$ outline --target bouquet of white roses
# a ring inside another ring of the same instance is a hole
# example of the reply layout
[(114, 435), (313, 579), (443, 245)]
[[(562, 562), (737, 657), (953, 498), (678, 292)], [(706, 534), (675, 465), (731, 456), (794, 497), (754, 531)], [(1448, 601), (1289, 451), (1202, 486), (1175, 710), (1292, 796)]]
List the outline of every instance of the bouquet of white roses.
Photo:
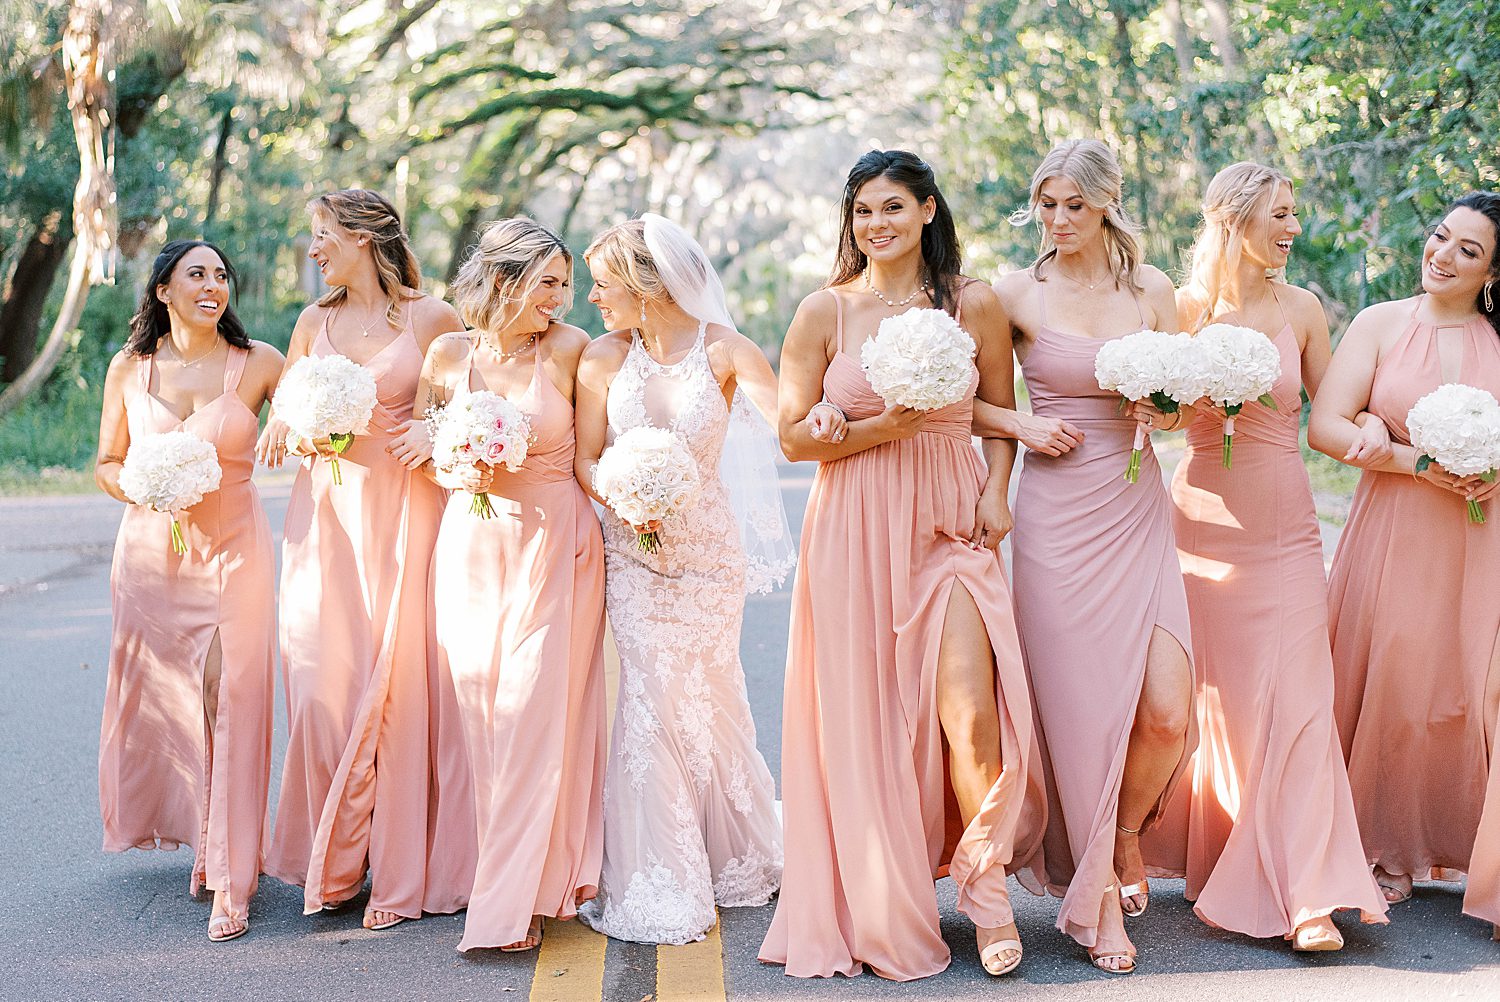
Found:
[(299, 438), (311, 440), (327, 437), (334, 452), (329, 458), (334, 484), (342, 484), (338, 457), (367, 426), (378, 400), (375, 380), (366, 368), (342, 355), (331, 354), (324, 356), (309, 355), (298, 360), (282, 378), (273, 399), (273, 413)]
[[(1450, 474), (1461, 477), (1477, 475), (1487, 482), (1493, 482), (1500, 467), (1500, 402), (1485, 390), (1457, 383), (1449, 383), (1441, 386), (1419, 399), (1409, 412), (1406, 421), (1411, 443), (1419, 453), (1415, 469), (1420, 472), (1436, 461)], [(1485, 523), (1485, 516), (1477, 501), (1469, 498), (1467, 505), (1469, 523)]]
[[(461, 467), (473, 467), (482, 463), (494, 467), (503, 466), (512, 473), (520, 468), (528, 454), (531, 435), (529, 421), (519, 408), (504, 398), (490, 391), (473, 391), (458, 400), (430, 412), (427, 419), (432, 432), (433, 462), (438, 469), (451, 472)], [(474, 494), (469, 511), (485, 519), (493, 517), (493, 507), (487, 492)]]
[[(1208, 386), (1208, 367), (1205, 353), (1192, 336), (1147, 330), (1105, 342), (1096, 355), (1095, 369), (1096, 379), (1101, 389), (1117, 392), (1127, 401), (1149, 400), (1162, 413), (1177, 413), (1181, 407), (1203, 397)], [(1132, 484), (1138, 481), (1146, 432), (1137, 424), (1132, 452), (1124, 478)]]
[[(625, 432), (602, 454), (594, 470), (594, 489), (616, 514), (634, 526), (667, 519), (682, 512), (700, 488), (700, 478), (696, 463), (684, 441), (671, 431), (652, 427), (638, 427)], [(660, 546), (657, 532), (638, 532), (638, 546), (645, 552), (656, 553)]]
[(965, 399), (972, 379), (972, 360), (976, 351), (974, 340), (943, 310), (914, 308), (881, 322), (874, 337), (866, 341), (861, 348), (861, 364), (872, 387), (888, 404), (926, 411), (936, 410)]
[(1223, 411), (1225, 418), (1222, 443), (1222, 466), (1231, 469), (1234, 420), (1248, 401), (1255, 400), (1272, 409), (1278, 409), (1271, 392), (1281, 373), (1280, 355), (1274, 344), (1262, 333), (1250, 328), (1222, 323), (1206, 325), (1195, 337), (1205, 354), (1209, 381), (1205, 396)]
[(219, 487), (222, 474), (215, 446), (185, 430), (141, 437), (130, 445), (119, 476), (120, 489), (134, 503), (171, 515), (170, 534), (174, 554), (183, 555), (188, 550), (174, 513), (196, 504)]

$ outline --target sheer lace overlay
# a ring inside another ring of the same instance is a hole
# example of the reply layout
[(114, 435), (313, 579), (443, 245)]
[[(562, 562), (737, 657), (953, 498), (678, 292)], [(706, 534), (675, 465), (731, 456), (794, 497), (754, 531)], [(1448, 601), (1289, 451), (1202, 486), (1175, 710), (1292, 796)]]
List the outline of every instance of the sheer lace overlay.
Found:
[(730, 414), (705, 353), (703, 328), (688, 355), (670, 367), (653, 361), (637, 339), (611, 385), (607, 404), (610, 438), (647, 423), (681, 434), (706, 478), (691, 507), (660, 527), (660, 549), (652, 555), (638, 549), (634, 532), (610, 511), (603, 514), (606, 553), (606, 604), (621, 660), (620, 696), (605, 784), (605, 858), (599, 896), (579, 912), (586, 923), (609, 936), (633, 941), (681, 944), (702, 938), (715, 921), (714, 906), (763, 905), (779, 887), (783, 856), (772, 779), (757, 746), (738, 651), (747, 569), (738, 529), (718, 468)]

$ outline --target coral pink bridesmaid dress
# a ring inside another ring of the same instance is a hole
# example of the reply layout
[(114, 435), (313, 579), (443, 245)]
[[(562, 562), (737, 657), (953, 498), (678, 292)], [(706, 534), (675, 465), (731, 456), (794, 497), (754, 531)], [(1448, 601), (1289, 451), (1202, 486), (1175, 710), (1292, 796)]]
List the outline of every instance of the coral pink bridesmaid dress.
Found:
[[(286, 514), (280, 601), (281, 651), (288, 709), (289, 739), (267, 874), (305, 887), (304, 909), (309, 914), (357, 895), (369, 870), (372, 883), (368, 907), (415, 919), (424, 911), (449, 913), (464, 907), (473, 876), (476, 837), (467, 762), (453, 689), (439, 670), (429, 588), (430, 563), (445, 493), (422, 475), (409, 472), (385, 448), (411, 414), (423, 356), (411, 329), (409, 303), (407, 328), (366, 364), (377, 383), (379, 399), (369, 427), (341, 457), (343, 484), (334, 485), (326, 459), (304, 458)], [(336, 354), (325, 321), (310, 350), (316, 355)]]
[[(1332, 566), (1329, 591), (1337, 719), (1366, 857), (1390, 873), (1424, 880), (1434, 868), (1472, 872), (1464, 911), (1496, 923), (1500, 918), (1500, 787), (1494, 778), (1500, 723), (1496, 718), (1500, 592), (1493, 579), (1500, 564), (1500, 507), (1489, 501), (1486, 524), (1470, 525), (1463, 497), (1404, 474), (1366, 471), (1361, 477)], [(1416, 401), (1445, 381), (1438, 356), (1461, 358), (1457, 381), (1500, 395), (1500, 335), (1481, 317), (1457, 328), (1418, 321), (1414, 310), (1401, 335), (1376, 369), (1367, 410), (1385, 421), (1393, 441), (1409, 443), (1405, 416)]]
[[(469, 512), (470, 494), (455, 491), (445, 508), (433, 568), (439, 650), (455, 685), (473, 770), (479, 828), (478, 867), (459, 950), (507, 945), (524, 939), (533, 915), (572, 917), (578, 900), (595, 894), (602, 860), (605, 732), (602, 644), (604, 620), (604, 555), (600, 524), (574, 476), (574, 416), (571, 404), (543, 370), (539, 351), (530, 384), (516, 404), (529, 417), (533, 438), (525, 463), (515, 472), (497, 468), (490, 491), (495, 516), (485, 520)], [(469, 370), (458, 396), (471, 392), (472, 349)]]
[[(1047, 326), (1042, 282), (1036, 284), (1042, 321), (1022, 366), (1034, 413), (1064, 419), (1085, 431), (1085, 441), (1060, 457), (1026, 452), (1016, 500), (1012, 551), (1017, 620), (1048, 763), (1049, 826), (1044, 846), (1050, 891), (1063, 896), (1056, 926), (1086, 947), (1095, 948), (1104, 898), (1118, 892), (1113, 860), (1119, 798), (1128, 745), (1144, 681), (1147, 650), (1154, 628), (1160, 627), (1191, 653), (1188, 613), (1171, 520), (1171, 508), (1152, 449), (1144, 449), (1138, 484), (1123, 480), (1134, 437), (1135, 422), (1122, 414), (1119, 395), (1100, 389), (1094, 376), (1095, 357), (1104, 340), (1061, 332)], [(1197, 738), (1191, 729), (1175, 774), (1145, 823), (1153, 825), (1189, 759)]]
[[(1044, 824), (1045, 797), (1024, 672), (1003, 562), (997, 553), (967, 544), (986, 470), (971, 441), (972, 385), (969, 398), (930, 414), (922, 430), (910, 440), (889, 442), (819, 466), (806, 513), (794, 590), (784, 702), (782, 773), (786, 862), (781, 894), (759, 957), (801, 978), (859, 974), (866, 965), (883, 978), (905, 981), (940, 973), (950, 963), (932, 881), (948, 871), (958, 887), (958, 907), (980, 927), (995, 928), (1013, 921), (1005, 877), (1034, 858)], [(1001, 730), (1002, 771), (975, 818), (963, 828), (946, 772), (947, 750), (936, 707), (936, 666), (952, 588), (966, 588), (980, 612), (995, 655), (995, 695)], [(836, 352), (824, 376), (825, 396), (852, 420), (871, 418), (886, 409), (854, 358), (843, 350), (843, 316), (840, 302)]]
[(1187, 877), (1186, 893), (1200, 918), (1215, 926), (1257, 937), (1290, 936), (1297, 926), (1341, 908), (1358, 908), (1367, 921), (1382, 921), (1386, 906), (1365, 861), (1333, 717), (1333, 676), (1327, 625), (1327, 593), (1321, 541), (1310, 485), (1298, 445), (1301, 409), (1301, 355), (1294, 330), (1287, 322), (1272, 340), (1281, 357), (1281, 375), (1272, 392), (1278, 409), (1251, 402), (1236, 420), (1232, 469), (1222, 467), (1220, 422), (1204, 419), (1192, 424), (1172, 486), (1178, 554), (1183, 567), (1199, 683), (1199, 744), (1191, 781), (1173, 801), (1160, 832), (1176, 830), (1185, 837), (1185, 865), (1158, 866), (1153, 838), (1142, 843), (1151, 870)]
[[(225, 893), (227, 914), (243, 921), (261, 869), (271, 757), (274, 621), (274, 560), (269, 525), (250, 477), (259, 421), (236, 393), (249, 351), (230, 347), (221, 395), (180, 421), (151, 390), (154, 362), (150, 355), (137, 361), (138, 381), (126, 391), (127, 421), (131, 440), (182, 429), (215, 445), (222, 474), (220, 488), (178, 516), (189, 551), (180, 557), (171, 550), (168, 515), (134, 505), (126, 506), (114, 549), (110, 588), (114, 623), (99, 753), (99, 786), (105, 850), (194, 847), (190, 894), (202, 887)], [(207, 720), (204, 667), (216, 638), (222, 653), (216, 712)]]

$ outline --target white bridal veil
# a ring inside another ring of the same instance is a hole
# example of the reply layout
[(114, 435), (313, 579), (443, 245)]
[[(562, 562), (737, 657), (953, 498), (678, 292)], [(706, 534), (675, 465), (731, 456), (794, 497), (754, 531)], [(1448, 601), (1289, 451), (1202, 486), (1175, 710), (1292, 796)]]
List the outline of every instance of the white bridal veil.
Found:
[[(734, 395), (719, 470), (736, 517), (747, 562), (747, 585), (751, 592), (766, 592), (783, 583), (796, 562), (796, 550), (781, 499), (776, 463), (780, 451), (775, 432), (738, 387)], [(643, 214), (645, 241), (666, 289), (678, 306), (695, 319), (738, 331), (727, 307), (723, 285), (701, 246), (682, 228), (656, 213)]]

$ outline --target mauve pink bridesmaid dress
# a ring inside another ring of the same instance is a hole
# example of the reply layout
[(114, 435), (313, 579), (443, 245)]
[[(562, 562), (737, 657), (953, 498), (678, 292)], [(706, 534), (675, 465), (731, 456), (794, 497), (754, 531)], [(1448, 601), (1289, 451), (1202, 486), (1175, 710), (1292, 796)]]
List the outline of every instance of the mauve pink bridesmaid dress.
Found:
[[(1336, 715), (1366, 857), (1390, 873), (1424, 879), (1434, 867), (1473, 874), (1463, 905), (1467, 913), (1500, 923), (1500, 786), (1497, 782), (1496, 651), (1500, 627), (1500, 591), (1493, 580), (1500, 563), (1500, 505), (1488, 502), (1486, 524), (1470, 525), (1463, 497), (1404, 474), (1366, 471), (1361, 477), (1332, 566), (1329, 587)], [(1461, 327), (1438, 327), (1415, 318), (1419, 297), (1402, 334), (1376, 369), (1367, 410), (1385, 421), (1393, 442), (1409, 443), (1405, 416), (1416, 401), (1445, 381), (1439, 361), (1439, 338), (1461, 354), (1458, 381), (1500, 396), (1500, 335), (1481, 317)]]
[[(781, 892), (759, 959), (785, 965), (787, 974), (806, 978), (859, 974), (866, 965), (883, 978), (906, 981), (942, 972), (951, 959), (942, 935), (933, 880), (947, 870), (958, 886), (958, 907), (978, 925), (990, 929), (1013, 921), (1005, 877), (1034, 860), (1044, 822), (1045, 803), (1029, 701), (1003, 562), (997, 553), (967, 544), (986, 470), (971, 442), (972, 385), (969, 398), (930, 414), (921, 432), (909, 440), (885, 443), (818, 467), (806, 514), (793, 596), (784, 702), (782, 773), (786, 863)], [(996, 658), (995, 693), (1001, 730), (1002, 771), (972, 823), (962, 828), (946, 771), (946, 748), (936, 706), (936, 671), (939, 646), (952, 587), (967, 588), (982, 617)], [(854, 358), (844, 351), (840, 303), (837, 352), (823, 378), (826, 397), (852, 420), (871, 418), (886, 409)]]
[[(497, 469), (489, 492), (495, 516), (485, 520), (469, 512), (471, 494), (454, 491), (444, 513), (433, 564), (439, 650), (455, 685), (473, 770), (479, 827), (478, 866), (459, 950), (502, 946), (524, 940), (533, 914), (564, 918), (575, 915), (577, 899), (595, 894), (602, 860), (605, 723), (602, 645), (604, 621), (604, 555), (600, 524), (574, 476), (574, 412), (543, 369), (539, 350), (530, 385), (515, 403), (529, 417), (533, 438), (525, 463), (515, 472)], [(471, 368), (456, 396), (470, 392)]]
[[(132, 504), (125, 508), (114, 549), (111, 577), (113, 632), (99, 753), (99, 786), (105, 850), (194, 847), (190, 888), (225, 892), (227, 914), (244, 920), (261, 869), (271, 757), (274, 621), (274, 560), (269, 525), (250, 477), (259, 421), (236, 393), (249, 351), (230, 347), (221, 394), (181, 421), (150, 391), (154, 360), (149, 355), (136, 362), (138, 378), (125, 392), (130, 440), (183, 429), (215, 445), (222, 474), (220, 488), (178, 516), (189, 552), (179, 557), (171, 548), (168, 515)], [(216, 715), (206, 721), (204, 665), (216, 635), (222, 652)]]
[[(473, 878), (476, 840), (472, 793), (462, 729), (451, 684), (439, 670), (429, 586), (430, 561), (445, 498), (441, 488), (398, 463), (385, 449), (411, 414), (423, 357), (410, 325), (410, 303), (406, 329), (366, 364), (377, 382), (379, 400), (369, 427), (341, 457), (343, 484), (334, 485), (326, 459), (303, 459), (286, 513), (280, 603), (281, 650), (288, 711), (289, 739), (267, 874), (305, 887), (304, 910), (309, 914), (355, 896), (371, 873), (369, 908), (409, 917), (464, 908)], [(336, 353), (325, 321), (310, 350), (319, 355)]]
[(1273, 338), (1283, 371), (1272, 392), (1278, 409), (1250, 402), (1236, 420), (1231, 470), (1222, 467), (1220, 422), (1203, 418), (1188, 428), (1186, 453), (1173, 478), (1174, 524), (1186, 588), (1199, 685), (1199, 745), (1190, 782), (1182, 785), (1161, 826), (1143, 841), (1143, 854), (1152, 873), (1186, 877), (1186, 893), (1200, 918), (1215, 926), (1257, 937), (1290, 936), (1297, 926), (1340, 908), (1358, 908), (1366, 921), (1384, 921), (1385, 903), (1365, 862), (1333, 716), (1333, 676), (1327, 625), (1327, 589), (1316, 512), (1298, 442), (1301, 410), (1301, 353), (1289, 322)]
[[(1048, 768), (1048, 827), (1044, 848), (1050, 891), (1063, 896), (1056, 926), (1086, 947), (1095, 947), (1103, 900), (1118, 891), (1113, 859), (1119, 797), (1129, 739), (1144, 681), (1146, 656), (1153, 629), (1160, 626), (1188, 652), (1192, 650), (1185, 593), (1172, 530), (1171, 507), (1152, 448), (1144, 449), (1138, 484), (1123, 479), (1133, 442), (1135, 422), (1121, 413), (1120, 395), (1100, 389), (1094, 375), (1095, 357), (1104, 340), (1061, 332), (1047, 326), (1042, 282), (1037, 284), (1042, 323), (1022, 365), (1034, 413), (1066, 420), (1086, 432), (1084, 442), (1058, 458), (1027, 451), (1017, 491), (1012, 549), (1016, 612)], [(1197, 743), (1191, 728), (1175, 774), (1145, 824), (1154, 824)]]

